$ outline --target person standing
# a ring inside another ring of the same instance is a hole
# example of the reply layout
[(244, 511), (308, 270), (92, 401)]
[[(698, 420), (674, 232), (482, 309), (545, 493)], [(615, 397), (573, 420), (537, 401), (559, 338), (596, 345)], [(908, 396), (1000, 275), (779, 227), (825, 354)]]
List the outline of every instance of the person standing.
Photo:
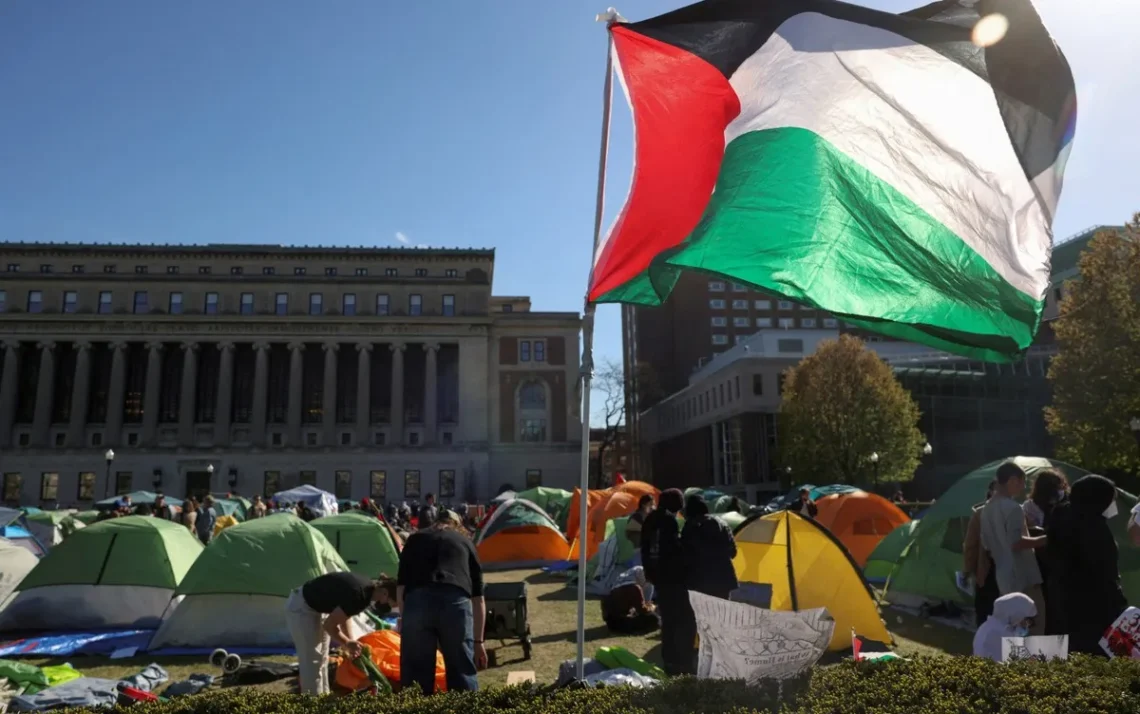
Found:
[(402, 688), (418, 685), (424, 694), (434, 693), (436, 654), (437, 650), (443, 654), (448, 691), (474, 691), (478, 689), (477, 671), (486, 667), (487, 657), (484, 643), (485, 615), (483, 572), (474, 545), (455, 519), (446, 516), (428, 529), (417, 531), (408, 538), (400, 555), (397, 582), (397, 606), (401, 615), (400, 627), (401, 641), (400, 663)]
[(738, 587), (738, 582), (733, 564), (737, 551), (735, 540), (727, 524), (710, 514), (707, 502), (699, 495), (693, 495), (686, 500), (684, 513), (685, 521), (681, 536), (682, 553), (687, 574), (688, 589), (722, 599), (728, 599), (730, 593)]
[(385, 604), (390, 601), (392, 586), (391, 581), (371, 580), (350, 572), (336, 572), (319, 576), (293, 590), (286, 604), (286, 621), (297, 652), (301, 693), (319, 695), (328, 694), (330, 690), (328, 676), (330, 643), (334, 638), (351, 660), (362, 654), (361, 645), (351, 636), (349, 620), (362, 612), (374, 603)]
[(1050, 632), (1069, 635), (1069, 651), (1105, 656), (1098, 643), (1101, 637), (1128, 605), (1121, 588), (1118, 561), (1118, 547), (1107, 522), (1118, 515), (1115, 482), (1102, 476), (1089, 474), (1073, 483), (1069, 502), (1056, 508), (1048, 533), (1048, 550), (1051, 566), (1048, 595), (1051, 606), (1050, 617), (1056, 611), (1061, 621), (1050, 624)]
[(641, 548), (643, 568), (647, 581), (655, 587), (662, 632), (662, 654), (665, 672), (671, 676), (695, 673), (692, 637), (686, 641), (687, 623), (694, 618), (688, 596), (686, 575), (677, 516), (683, 508), (683, 495), (679, 489), (669, 489), (661, 493), (657, 509), (647, 516), (643, 527)]
[(976, 626), (980, 627), (993, 612), (994, 602), (999, 596), (996, 579), (993, 573), (993, 559), (989, 552), (983, 549), (981, 543), (981, 511), (993, 496), (997, 485), (996, 480), (992, 480), (988, 486), (985, 501), (974, 506), (967, 530), (963, 546), (964, 566), (964, 573), (974, 579), (974, 601)]
[(153, 508), (153, 516), (159, 518), (170, 521), (173, 520), (173, 512), (170, 506), (166, 502), (164, 494), (157, 494), (154, 501)]
[(437, 507), (435, 503), (435, 496), (430, 493), (425, 496), (425, 505), (419, 509), (419, 514), (418, 529), (425, 530), (431, 527), (439, 520), (439, 515)]
[(260, 495), (255, 495), (249, 511), (249, 517), (252, 519), (264, 517), (267, 515), (267, 510), (266, 505)]
[(632, 543), (635, 548), (640, 549), (642, 532), (645, 520), (654, 508), (654, 501), (653, 496), (649, 494), (644, 494), (639, 500), (637, 509), (630, 517), (627, 523), (626, 532), (627, 539)]
[(1055, 507), (1067, 498), (1068, 485), (1065, 476), (1057, 470), (1051, 469), (1044, 469), (1037, 474), (1030, 496), (1022, 505), (1030, 528), (1048, 529), (1049, 519)]
[(993, 558), (996, 581), (1000, 594), (1024, 593), (1034, 600), (1037, 614), (1030, 634), (1039, 635), (1045, 634), (1046, 616), (1041, 573), (1033, 550), (1046, 546), (1046, 536), (1030, 537), (1024, 512), (1015, 499), (1025, 492), (1026, 474), (1015, 462), (1002, 463), (996, 473), (997, 486), (994, 495), (983, 508), (981, 514), (981, 545)]
[(798, 513), (802, 516), (813, 519), (817, 516), (818, 508), (814, 501), (811, 499), (810, 490), (804, 487), (800, 492), (800, 497), (787, 509)]
[(195, 531), (200, 541), (205, 545), (209, 545), (213, 537), (217, 519), (217, 515), (214, 506), (215, 501), (211, 495), (207, 495), (203, 500), (198, 510), (195, 522)]
[(195, 498), (189, 497), (183, 502), (182, 523), (193, 535), (197, 536), (196, 526), (196, 522), (198, 515), (199, 503)]

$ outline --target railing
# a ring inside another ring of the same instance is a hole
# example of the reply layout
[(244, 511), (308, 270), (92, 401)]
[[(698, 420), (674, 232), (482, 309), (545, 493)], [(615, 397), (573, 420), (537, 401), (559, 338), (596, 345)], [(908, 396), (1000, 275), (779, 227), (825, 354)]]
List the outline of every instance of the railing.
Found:
[(1054, 248), (1067, 243), (1101, 229), (1112, 227), (1105, 224), (1095, 224), (1093, 225), (1059, 240), (1055, 239), (1053, 244)]

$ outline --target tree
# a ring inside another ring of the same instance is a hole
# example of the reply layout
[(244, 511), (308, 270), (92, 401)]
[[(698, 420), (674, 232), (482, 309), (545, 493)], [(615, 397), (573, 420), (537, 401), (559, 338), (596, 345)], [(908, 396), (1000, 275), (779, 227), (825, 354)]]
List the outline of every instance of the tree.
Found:
[(1056, 440), (1058, 457), (1099, 472), (1140, 472), (1140, 452), (1129, 427), (1129, 419), (1140, 415), (1140, 213), (1125, 228), (1099, 231), (1079, 259), (1079, 279), (1066, 284), (1054, 330), (1060, 351), (1052, 361), (1048, 375), (1053, 391), (1052, 405), (1044, 410), (1048, 429)]
[(596, 457), (596, 471), (598, 479), (604, 479), (605, 475), (604, 465), (606, 452), (617, 445), (621, 430), (625, 423), (626, 401), (626, 382), (622, 366), (612, 361), (606, 361), (595, 377), (594, 387), (602, 397), (600, 406), (597, 414), (600, 418), (601, 437), (598, 441), (598, 447)]
[[(907, 481), (913, 478), (925, 440), (917, 426), (920, 414), (917, 404), (895, 377), (891, 368), (857, 338), (844, 334), (839, 341), (824, 341), (815, 353), (784, 373), (783, 395), (779, 419), (779, 438), (782, 466), (792, 468), (791, 476), (801, 483), (869, 485), (877, 483)], [(878, 454), (877, 468), (871, 454)]]

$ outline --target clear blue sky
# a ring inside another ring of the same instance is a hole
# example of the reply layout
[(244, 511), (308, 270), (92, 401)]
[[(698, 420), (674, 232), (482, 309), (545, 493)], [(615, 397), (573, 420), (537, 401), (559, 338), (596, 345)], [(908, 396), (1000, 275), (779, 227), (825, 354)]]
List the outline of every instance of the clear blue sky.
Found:
[[(579, 310), (589, 265), (606, 37), (593, 17), (607, 5), (577, 0), (457, 0), (300, 2), (296, 0), (108, 0), (57, 2), (6, 0), (0, 4), (0, 236), (3, 240), (173, 243), (216, 242), (394, 246), (399, 232), (413, 245), (496, 247), (499, 253), (494, 285), (498, 294), (529, 294), (540, 310)], [(1135, 0), (1038, 0), (1038, 6), (1075, 69), (1080, 105), (1077, 134), (1055, 231), (1061, 237), (1092, 224), (1122, 222), (1140, 207), (1140, 131), (1140, 46), (1135, 39), (1140, 13)], [(617, 92), (606, 221), (615, 213), (628, 186), (631, 147), (629, 117)], [(620, 360), (620, 321), (616, 307), (604, 307), (598, 325), (599, 358)], [(617, 8), (633, 21), (678, 7), (678, 0), (627, 0)], [(924, 3), (872, 0), (868, 4), (895, 11)]]

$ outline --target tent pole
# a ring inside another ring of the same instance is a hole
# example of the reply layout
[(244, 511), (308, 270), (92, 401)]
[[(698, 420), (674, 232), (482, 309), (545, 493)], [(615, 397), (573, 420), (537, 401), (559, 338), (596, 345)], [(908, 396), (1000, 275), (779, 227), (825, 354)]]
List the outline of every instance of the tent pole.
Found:
[(583, 348), (580, 369), (582, 435), (581, 440), (579, 530), (578, 539), (577, 646), (576, 677), (580, 680), (585, 679), (585, 621), (589, 475), (590, 455), (590, 411), (593, 370), (593, 341), (595, 306), (589, 301), (589, 287), (592, 282), (593, 264), (601, 238), (612, 98), (613, 50), (612, 36), (608, 33), (608, 26), (621, 17), (611, 8), (605, 13), (598, 16), (596, 20), (607, 22), (607, 49), (603, 99), (602, 122), (591, 268), (584, 308), (583, 325)]

